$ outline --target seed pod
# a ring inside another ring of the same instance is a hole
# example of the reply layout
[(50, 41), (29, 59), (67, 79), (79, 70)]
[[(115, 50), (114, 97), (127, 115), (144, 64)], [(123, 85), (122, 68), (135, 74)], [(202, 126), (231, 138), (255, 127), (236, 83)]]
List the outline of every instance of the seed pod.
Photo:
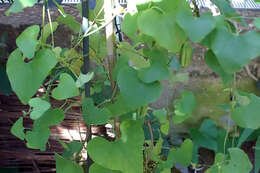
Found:
[(192, 47), (189, 41), (187, 41), (184, 43), (183, 44), (180, 51), (180, 63), (182, 67), (186, 67), (190, 65), (192, 57)]

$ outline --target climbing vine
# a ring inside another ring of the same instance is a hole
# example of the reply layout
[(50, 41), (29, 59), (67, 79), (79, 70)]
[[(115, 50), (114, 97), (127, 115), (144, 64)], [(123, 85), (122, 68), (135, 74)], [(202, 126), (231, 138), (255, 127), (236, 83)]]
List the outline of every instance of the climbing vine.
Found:
[[(260, 145), (257, 131), (260, 127), (260, 114), (259, 109), (260, 99), (257, 95), (239, 90), (236, 84), (236, 73), (248, 64), (253, 59), (260, 55), (260, 47), (259, 18), (255, 20), (256, 30), (240, 33), (234, 23), (246, 25), (244, 19), (224, 0), (211, 0), (219, 9), (220, 15), (214, 16), (209, 12), (200, 12), (194, 0), (192, 9), (189, 3), (183, 0), (148, 0), (132, 2), (137, 9), (125, 14), (122, 26), (122, 31), (129, 39), (122, 42), (115, 41), (115, 34), (110, 38), (105, 36), (103, 29), (109, 25), (124, 9), (118, 6), (114, 8), (111, 16), (104, 16), (103, 0), (89, 1), (90, 9), (89, 18), (83, 20), (83, 26), (69, 14), (65, 14), (58, 1), (54, 3), (61, 14), (55, 21), (51, 20), (48, 1), (43, 2), (43, 17), (47, 13), (47, 19), (43, 18), (43, 26), (34, 25), (27, 28), (16, 39), (17, 48), (9, 55), (6, 70), (12, 89), (24, 105), (30, 105), (29, 111), (25, 112), (13, 125), (11, 129), (12, 134), (25, 141), (28, 148), (45, 150), (51, 133), (50, 127), (61, 123), (64, 119), (66, 112), (75, 105), (81, 106), (83, 120), (87, 126), (95, 125), (113, 124), (121, 126), (112, 142), (100, 137), (95, 137), (86, 144), (85, 140), (68, 143), (57, 139), (65, 149), (62, 155), (55, 153), (57, 173), (79, 173), (84, 172), (82, 165), (82, 153), (87, 151), (88, 155), (94, 162), (89, 168), (89, 173), (100, 173), (104, 172), (119, 173), (134, 173), (153, 172), (170, 173), (172, 168), (177, 164), (199, 170), (200, 166), (208, 167), (206, 173), (228, 173), (232, 172), (241, 173), (248, 173), (253, 169), (253, 165), (244, 151), (240, 148), (242, 143), (250, 137), (254, 139), (258, 138), (255, 149), (255, 173), (260, 169), (259, 149)], [(167, 80), (172, 84), (189, 80), (188, 76), (176, 72), (192, 64), (193, 47), (195, 43), (207, 48), (204, 58), (206, 63), (222, 80), (226, 92), (230, 93), (231, 97), (230, 102), (218, 106), (232, 118), (228, 120), (236, 123), (235, 129), (226, 129), (218, 128), (213, 120), (207, 119), (203, 121), (199, 128), (191, 127), (189, 136), (178, 146), (172, 146), (168, 140), (171, 128), (189, 119), (199, 103), (192, 91), (183, 90), (179, 98), (174, 100), (168, 107), (156, 110), (148, 106), (161, 97), (163, 88), (160, 81)], [(71, 48), (55, 47), (53, 35), (59, 24), (66, 24), (77, 36), (73, 38)], [(83, 63), (82, 46), (83, 37), (89, 37), (90, 59), (97, 64), (89, 73), (84, 74), (81, 69)], [(214, 165), (202, 165), (198, 152), (200, 146), (214, 151), (215, 157)], [(33, 6), (38, 0), (16, 0), (5, 14), (20, 12), (22, 8)], [(33, 121), (33, 128), (24, 130), (23, 120), (28, 115)], [(51, 99), (63, 100), (64, 104), (58, 108), (51, 107)], [(90, 96), (85, 98), (84, 89), (86, 85), (90, 86)], [(35, 95), (40, 87), (45, 93), (39, 96)], [(109, 49), (113, 49), (113, 58), (108, 58)], [(112, 48), (107, 39), (112, 39)], [(80, 100), (71, 99), (80, 95)], [(239, 133), (238, 137), (231, 134)], [(47, 41), (50, 36), (52, 41)]]

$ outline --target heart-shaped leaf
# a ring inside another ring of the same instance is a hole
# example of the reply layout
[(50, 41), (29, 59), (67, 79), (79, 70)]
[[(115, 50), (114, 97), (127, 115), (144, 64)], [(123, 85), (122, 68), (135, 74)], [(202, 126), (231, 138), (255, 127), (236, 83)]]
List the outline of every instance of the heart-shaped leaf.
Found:
[(135, 173), (143, 173), (143, 151), (142, 151), (144, 140), (144, 136), (141, 124), (135, 121), (131, 120), (127, 120), (122, 123), (120, 127), (122, 135), (120, 138), (113, 142), (109, 142), (103, 138), (99, 137), (93, 139), (87, 144), (87, 149), (91, 158), (98, 164), (108, 169), (122, 171), (120, 172)]
[(82, 86), (86, 83), (88, 82), (93, 78), (94, 74), (93, 72), (88, 72), (90, 73), (84, 74), (80, 73), (80, 75), (77, 80), (76, 83), (76, 85), (78, 88)]
[(7, 66), (7, 72), (12, 88), (15, 92), (23, 104), (27, 104), (30, 99), (36, 92), (41, 85), (44, 80), (47, 76), (50, 71), (56, 64), (57, 63), (55, 54), (51, 51), (52, 50), (46, 49), (40, 50), (32, 60), (31, 62), (27, 63), (24, 62), (22, 58), (21, 52), (17, 48), (16, 50), (12, 52), (8, 59)]
[[(184, 42), (185, 38), (186, 38), (184, 33), (174, 21), (170, 15), (163, 15), (159, 12), (153, 9), (149, 9), (142, 13), (138, 19), (138, 24), (142, 32), (148, 35), (154, 37), (156, 41), (157, 40), (160, 45), (168, 49), (173, 52), (177, 52), (180, 48), (180, 45)], [(160, 27), (166, 23), (169, 25), (166, 27)]]
[(84, 173), (84, 171), (82, 167), (76, 163), (70, 160), (68, 160), (59, 155), (60, 154), (55, 153), (56, 161), (56, 172), (59, 173)]
[(41, 28), (37, 25), (33, 25), (24, 30), (19, 36), (16, 40), (16, 43), (19, 49), (23, 52), (24, 56), (31, 59), (34, 56), (36, 47), (38, 43), (37, 39), (40, 29)]
[(108, 109), (104, 108), (100, 109), (94, 106), (94, 103), (92, 99), (90, 98), (86, 98), (88, 99), (85, 99), (82, 106), (83, 116), (85, 124), (93, 124), (98, 125), (107, 123), (110, 117), (110, 113), (111, 114)]
[(123, 22), (122, 23), (122, 30), (127, 36), (133, 40), (136, 39), (137, 29), (138, 31), (137, 18), (137, 14), (132, 15), (129, 13), (127, 13), (124, 18)]
[(74, 141), (70, 142), (70, 143), (66, 145), (66, 149), (64, 146), (65, 149), (62, 154), (63, 157), (67, 159), (75, 159), (78, 155), (80, 151), (81, 151), (83, 147), (83, 143), (77, 141)]
[(233, 79), (233, 74), (226, 73), (221, 66), (218, 61), (216, 57), (212, 51), (210, 49), (205, 55), (205, 61), (210, 68), (220, 76), (224, 84), (224, 85), (228, 85)]
[(50, 109), (45, 112), (41, 117), (34, 121), (33, 128), (34, 129), (40, 129), (45, 128), (45, 129), (52, 126), (59, 124), (64, 120), (65, 115), (62, 109), (56, 108), (58, 109)]
[(35, 120), (39, 118), (51, 107), (50, 103), (46, 101), (41, 99), (42, 98), (33, 98), (31, 99), (30, 99), (29, 103), (30, 107), (33, 107), (33, 110), (30, 115), (31, 119)]
[(137, 71), (127, 65), (120, 70), (118, 76), (117, 81), (120, 88), (121, 94), (127, 105), (128, 104), (132, 106), (130, 107), (136, 106), (136, 107), (144, 105), (152, 102), (159, 98), (161, 94), (162, 88), (159, 82), (155, 82), (147, 84), (148, 83), (144, 83), (138, 79), (137, 75)]
[(123, 115), (128, 113), (138, 108), (138, 106), (129, 105), (121, 95), (119, 95), (114, 103), (110, 103), (106, 105), (106, 107), (111, 113), (111, 117), (115, 117)]
[(247, 96), (250, 101), (249, 104), (243, 106), (243, 105), (240, 106), (236, 108), (232, 111), (232, 118), (235, 122), (235, 123), (241, 127), (245, 128), (258, 129), (260, 126), (260, 111), (257, 110), (259, 110), (260, 98), (253, 94), (243, 93), (245, 92), (240, 92), (240, 95), (245, 96)]
[(8, 16), (11, 13), (16, 13), (20, 12), (23, 8), (30, 7), (32, 7), (36, 2), (37, 4), (38, 0), (15, 0), (11, 7), (4, 13)]
[(254, 58), (260, 55), (260, 33), (259, 33), (255, 31), (250, 31), (244, 34), (240, 35), (235, 35), (228, 31), (227, 29), (223, 28), (218, 28), (211, 43), (211, 49), (212, 49), (224, 71), (227, 73), (232, 73), (236, 72)]
[(186, 119), (190, 117), (191, 113), (194, 111), (197, 106), (197, 103), (195, 97), (192, 92), (186, 90), (182, 92), (182, 98), (180, 100), (176, 100), (174, 104), (175, 109), (174, 113), (176, 114), (173, 117), (173, 122), (177, 124), (182, 122)]
[(50, 129), (48, 128), (43, 128), (39, 129), (35, 129), (32, 131), (27, 131), (26, 135), (25, 136), (26, 142), (27, 140), (26, 146), (29, 148), (36, 149), (40, 149), (41, 151), (45, 151), (46, 149), (46, 144), (48, 141), (50, 134)]
[(192, 156), (193, 143), (192, 142), (190, 139), (186, 139), (182, 144), (180, 148), (172, 148), (169, 153), (167, 160), (163, 165), (164, 168), (172, 168), (176, 163), (180, 164), (184, 166), (189, 166), (191, 164)]
[[(180, 50), (182, 43), (186, 40), (186, 36), (182, 29), (178, 26), (174, 19), (175, 15), (171, 13), (163, 13), (153, 8), (149, 8), (151, 9), (146, 10), (139, 15), (141, 16), (138, 16), (138, 25), (141, 31), (145, 34), (153, 37), (160, 45), (174, 53), (178, 52)], [(167, 24), (167, 26), (164, 25)]]
[(260, 29), (260, 17), (254, 19), (254, 24), (256, 27), (256, 28)]
[(79, 95), (79, 91), (75, 82), (72, 77), (68, 74), (66, 73), (64, 73), (60, 75), (60, 82), (58, 86), (52, 92), (52, 97), (58, 100), (63, 100), (69, 98), (74, 97)]
[(95, 163), (91, 165), (90, 170), (89, 172), (92, 173), (122, 173), (119, 171), (110, 170), (99, 165)]
[(66, 14), (66, 16), (65, 17), (61, 15), (56, 19), (58, 21), (68, 26), (70, 29), (76, 33), (78, 33), (79, 32), (81, 28), (81, 24), (71, 15), (70, 14)]
[[(118, 51), (120, 54), (121, 55), (119, 59), (123, 58), (127, 63), (128, 64), (129, 60), (130, 61), (136, 69), (145, 68), (143, 67), (148, 67), (150, 64), (148, 59), (147, 61), (144, 57), (142, 50), (137, 51), (134, 46), (133, 46), (127, 42), (120, 42), (120, 44), (118, 46)], [(122, 63), (121, 61), (119, 64)], [(118, 62), (117, 63), (118, 65)]]
[(25, 136), (23, 124), (23, 119), (21, 116), (13, 125), (11, 129), (11, 133), (15, 136), (22, 140), (24, 140)]
[(207, 13), (202, 15), (198, 18), (194, 18), (190, 12), (189, 16), (187, 13), (179, 13), (177, 17), (177, 22), (179, 25), (186, 33), (192, 41), (197, 43), (204, 39), (206, 35), (208, 35), (215, 27), (216, 26), (216, 22), (213, 16), (212, 15)]
[(42, 34), (39, 40), (43, 43), (45, 44), (49, 36), (51, 35), (52, 31), (55, 32), (58, 26), (58, 23), (56, 22), (52, 22), (47, 24), (46, 24), (42, 30), (43, 30)]
[(241, 173), (249, 173), (252, 169), (253, 167), (246, 153), (244, 153), (244, 151), (238, 148), (232, 148), (228, 149), (230, 156), (230, 160), (228, 164), (223, 166), (222, 171), (219, 172), (228, 173), (232, 172)]
[(150, 52), (151, 66), (146, 68), (143, 68), (138, 71), (138, 76), (142, 81), (146, 83), (150, 83), (154, 82), (158, 80), (162, 80), (166, 79), (170, 77), (170, 72), (167, 65), (167, 54), (166, 54), (162, 51), (154, 49)]

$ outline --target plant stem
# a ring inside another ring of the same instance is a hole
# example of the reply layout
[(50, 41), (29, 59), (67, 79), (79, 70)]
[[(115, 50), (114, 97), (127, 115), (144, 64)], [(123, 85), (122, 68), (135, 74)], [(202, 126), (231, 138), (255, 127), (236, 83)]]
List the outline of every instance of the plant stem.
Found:
[(50, 11), (48, 7), (47, 9), (47, 13), (50, 26), (51, 34), (52, 44), (52, 48), (54, 48), (54, 38), (53, 29), (52, 22), (50, 14)]

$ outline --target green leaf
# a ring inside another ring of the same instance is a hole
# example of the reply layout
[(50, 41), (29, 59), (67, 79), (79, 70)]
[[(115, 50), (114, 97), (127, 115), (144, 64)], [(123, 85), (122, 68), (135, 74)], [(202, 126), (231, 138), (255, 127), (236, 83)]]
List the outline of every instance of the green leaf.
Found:
[[(176, 15), (169, 13), (163, 13), (154, 8), (150, 8), (150, 9), (143, 11), (138, 18), (138, 25), (142, 33), (151, 36), (162, 46), (172, 52), (175, 53), (179, 51), (183, 42), (186, 40), (186, 36), (182, 29), (178, 26), (174, 19)], [(172, 7), (174, 12), (176, 7)], [(167, 26), (168, 27), (164, 27), (162, 26)]]
[(254, 157), (255, 161), (255, 173), (257, 173), (260, 169), (260, 136), (259, 136), (256, 143), (255, 148), (255, 159)]
[(206, 170), (206, 173), (220, 173), (222, 165), (223, 160), (225, 160), (225, 155), (222, 153), (217, 153), (215, 157), (214, 165), (210, 167), (210, 168)]
[[(90, 53), (91, 59), (92, 57), (95, 61), (99, 62), (106, 58), (106, 42), (106, 38), (102, 31), (102, 30), (94, 33), (89, 36)], [(93, 29), (97, 29), (99, 27), (97, 26), (95, 24)]]
[(167, 135), (170, 127), (170, 124), (168, 120), (166, 122), (161, 125), (160, 129), (163, 134)]
[(31, 112), (30, 117), (31, 119), (35, 120), (39, 118), (51, 107), (50, 103), (46, 101), (41, 99), (42, 98), (34, 98), (30, 99), (29, 103), (30, 107), (33, 107), (33, 111)]
[(216, 24), (216, 22), (214, 18), (211, 14), (207, 13), (202, 13), (202, 15), (200, 17), (196, 18), (192, 16), (192, 13), (189, 14), (185, 13), (179, 13), (177, 17), (177, 22), (179, 25), (186, 33), (193, 42), (197, 43), (201, 41), (215, 28)]
[(119, 95), (114, 103), (111, 103), (107, 104), (106, 108), (111, 112), (111, 117), (115, 117), (123, 115), (135, 110), (136, 108), (137, 110), (138, 106), (128, 104), (122, 96), (123, 95)]
[(166, 79), (170, 77), (170, 72), (168, 68), (167, 61), (167, 54), (164, 53), (164, 52), (157, 49), (154, 49), (149, 52), (151, 57), (150, 58), (151, 62), (151, 66), (144, 68), (140, 69), (138, 72), (138, 76), (142, 81), (146, 83), (150, 83), (154, 82), (158, 80), (162, 80)]
[(150, 64), (149, 60), (146, 60), (143, 55), (142, 50), (137, 51), (135, 48), (128, 43), (126, 42), (121, 42), (118, 47), (118, 53), (122, 54), (121, 55), (119, 59), (121, 59), (122, 56), (124, 56), (124, 59), (127, 63), (128, 65), (128, 61), (132, 62), (135, 68), (136, 67), (138, 69), (148, 67)]
[(242, 133), (239, 138), (238, 142), (237, 147), (240, 148), (244, 141), (245, 142), (247, 139), (254, 131), (253, 129), (246, 129), (248, 128), (244, 129)]
[(172, 168), (176, 163), (180, 164), (184, 166), (189, 166), (191, 164), (192, 154), (193, 144), (191, 140), (190, 139), (186, 139), (182, 144), (180, 148), (172, 148), (169, 153), (166, 163), (164, 164), (164, 168)]
[(121, 171), (116, 171), (105, 168), (95, 163), (93, 164), (92, 164), (90, 168), (89, 173), (121, 173)]
[[(55, 32), (58, 26), (58, 23), (56, 22), (51, 22), (53, 23), (49, 23), (45, 25), (44, 26), (42, 34), (39, 40), (44, 44), (45, 44), (49, 36), (51, 35), (52, 31), (53, 31), (54, 32)], [(51, 24), (52, 26), (52, 30), (51, 29)]]
[(122, 135), (121, 137), (113, 142), (109, 142), (103, 138), (99, 137), (94, 138), (88, 143), (87, 148), (90, 156), (95, 162), (103, 167), (114, 170), (117, 170), (122, 172), (133, 173), (143, 173), (143, 150), (144, 136), (141, 124), (135, 121), (131, 120), (127, 120), (122, 123), (120, 127)]
[(67, 149), (66, 147), (62, 154), (62, 158), (63, 157), (67, 159), (75, 159), (75, 153), (77, 156), (82, 149), (83, 148), (83, 144), (77, 141), (73, 141), (68, 144), (67, 145)]
[(12, 52), (8, 59), (7, 66), (7, 74), (9, 78), (12, 88), (15, 92), (23, 104), (27, 104), (31, 97), (35, 94), (50, 71), (56, 64), (57, 63), (55, 54), (50, 50), (48, 49), (43, 49), (39, 51), (30, 63), (25, 63), (22, 58), (21, 52), (17, 48), (16, 50)]
[(52, 92), (52, 97), (58, 100), (63, 100), (69, 98), (74, 97), (79, 95), (79, 91), (74, 80), (70, 75), (66, 73), (62, 73), (60, 76), (60, 82), (58, 86)]
[(16, 13), (21, 12), (23, 8), (35, 6), (33, 5), (39, 1), (37, 0), (15, 0), (11, 7), (5, 12), (5, 13), (8, 17), (10, 13)]
[(84, 74), (80, 73), (80, 75), (77, 80), (76, 83), (76, 85), (78, 88), (82, 86), (86, 83), (90, 81), (94, 76), (94, 73), (92, 72), (88, 72), (90, 73)]
[(40, 27), (38, 25), (34, 25), (27, 28), (17, 37), (16, 42), (17, 45), (19, 49), (23, 52), (24, 56), (31, 59), (34, 56), (35, 52), (38, 42), (37, 38), (40, 31)]
[(197, 153), (199, 148), (202, 147), (213, 150), (213, 151), (217, 152), (218, 149), (217, 136), (218, 135), (215, 123), (211, 120), (207, 120), (207, 119), (202, 122), (202, 123), (199, 130), (194, 128), (191, 128), (190, 131), (190, 135), (193, 141), (194, 146), (193, 155), (193, 161), (196, 161), (197, 159)]
[(92, 99), (90, 98), (86, 98), (84, 101), (82, 106), (83, 116), (85, 124), (90, 125), (90, 124), (99, 125), (107, 123), (110, 118), (110, 114), (111, 114), (108, 109), (104, 108), (100, 109), (94, 106), (94, 103)]
[(230, 4), (229, 1), (223, 0), (212, 0), (212, 1), (219, 9), (221, 14), (223, 14), (228, 17), (235, 16), (237, 16), (238, 15), (235, 10)]
[(210, 68), (220, 76), (225, 86), (229, 84), (233, 79), (233, 74), (226, 73), (221, 66), (218, 61), (217, 58), (214, 53), (210, 50), (205, 54), (205, 61)]
[(173, 117), (173, 122), (177, 124), (182, 122), (188, 118), (189, 118), (191, 114), (195, 109), (197, 107), (197, 103), (195, 97), (192, 92), (186, 90), (182, 92), (182, 95), (181, 99), (175, 101), (174, 105), (175, 109), (175, 112), (174, 110), (175, 115)]
[(223, 166), (223, 172), (226, 173), (234, 172), (239, 173), (249, 173), (252, 169), (253, 167), (248, 157), (244, 152), (244, 151), (238, 148), (231, 148), (229, 149), (228, 149), (230, 156), (230, 160), (228, 164)]
[(254, 20), (254, 24), (258, 30), (259, 28), (260, 30), (260, 17), (256, 18)]
[(11, 133), (15, 136), (22, 140), (24, 140), (25, 136), (23, 124), (23, 117), (20, 117), (13, 125), (11, 129)]
[(73, 32), (78, 33), (79, 33), (81, 29), (81, 25), (72, 15), (68, 14), (67, 13), (65, 17), (61, 15), (62, 16), (60, 16), (56, 19), (57, 21), (62, 23), (68, 26)]
[(161, 154), (162, 147), (163, 143), (163, 139), (161, 138), (160, 137), (153, 149), (153, 155), (157, 155)]
[[(103, 9), (104, 4), (104, 0), (97, 0), (96, 2), (96, 6), (94, 10), (90, 10), (89, 13), (89, 20), (91, 21), (95, 21), (93, 20), (98, 21), (102, 21), (104, 18), (104, 7)], [(82, 12), (82, 10), (79, 11)]]
[(217, 129), (215, 124), (212, 120), (206, 119), (205, 119), (201, 125), (199, 131), (200, 129), (200, 132), (208, 136), (213, 138), (217, 138)]
[(40, 129), (35, 129), (32, 131), (27, 131), (25, 136), (26, 142), (27, 140), (26, 146), (29, 148), (36, 149), (40, 149), (41, 151), (45, 151), (46, 149), (46, 144), (48, 141), (50, 134), (50, 129), (48, 128), (42, 128)]
[(152, 102), (159, 98), (161, 94), (162, 90), (161, 84), (158, 82), (148, 83), (150, 84), (144, 83), (138, 79), (136, 70), (132, 69), (131, 67), (125, 66), (120, 70), (118, 76), (117, 81), (120, 88), (121, 94), (124, 101), (132, 107), (136, 106), (136, 107), (144, 105)]
[(171, 169), (169, 168), (168, 169), (164, 169), (159, 173), (171, 173)]
[(260, 126), (260, 118), (259, 114), (260, 112), (257, 110), (259, 110), (260, 98), (253, 94), (243, 93), (241, 91), (242, 95), (242, 96), (246, 96), (249, 98), (250, 102), (248, 105), (236, 107), (232, 112), (232, 118), (235, 122), (235, 123), (241, 127), (245, 128), (258, 129)]
[(58, 108), (56, 109), (50, 109), (45, 112), (39, 119), (35, 120), (33, 125), (33, 129), (45, 129), (52, 126), (59, 124), (64, 120), (65, 115), (62, 109)]
[(69, 160), (66, 159), (59, 155), (60, 154), (55, 153), (56, 163), (56, 172), (59, 173), (84, 173), (84, 171), (82, 167), (73, 161)]
[(159, 119), (160, 123), (165, 123), (167, 120), (167, 111), (164, 109), (160, 109), (158, 110), (154, 110), (153, 113), (155, 116), (155, 117)]
[(127, 13), (124, 17), (124, 19), (122, 23), (122, 31), (129, 37), (133, 40), (135, 39), (137, 32), (138, 28), (137, 21), (137, 14), (132, 15), (129, 13)]
[(260, 38), (260, 33), (259, 33), (255, 31), (250, 31), (244, 34), (240, 35), (235, 35), (231, 33), (226, 29), (222, 28), (218, 28), (211, 43), (211, 48), (216, 56), (220, 65), (221, 65), (224, 71), (231, 74), (238, 71), (242, 67), (247, 64), (251, 60), (260, 55), (260, 44), (259, 46)]

